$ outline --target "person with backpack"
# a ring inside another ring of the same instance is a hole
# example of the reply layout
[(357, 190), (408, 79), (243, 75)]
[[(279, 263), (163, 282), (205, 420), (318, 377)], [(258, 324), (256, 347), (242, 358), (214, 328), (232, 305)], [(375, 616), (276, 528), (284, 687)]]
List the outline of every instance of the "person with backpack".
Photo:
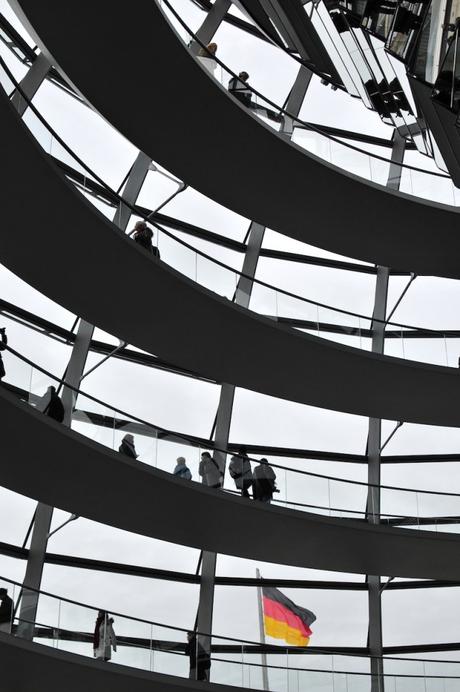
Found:
[(252, 102), (252, 92), (247, 83), (250, 75), (244, 71), (239, 73), (238, 77), (233, 77), (229, 80), (228, 87), (228, 91), (243, 105), (248, 108), (251, 108)]
[(253, 469), (253, 499), (270, 504), (273, 498), (273, 493), (278, 491), (276, 487), (276, 475), (273, 469), (269, 464), (267, 458), (262, 458), (257, 466)]
[(236, 488), (241, 490), (241, 497), (250, 498), (249, 489), (252, 486), (253, 478), (250, 461), (245, 449), (241, 448), (238, 454), (231, 457), (231, 460), (229, 466), (229, 471), (230, 475), (234, 480)]
[(206, 451), (201, 454), (201, 460), (199, 466), (199, 474), (202, 478), (202, 483), (207, 486), (213, 488), (221, 488), (223, 484), (223, 471), (219, 462)]

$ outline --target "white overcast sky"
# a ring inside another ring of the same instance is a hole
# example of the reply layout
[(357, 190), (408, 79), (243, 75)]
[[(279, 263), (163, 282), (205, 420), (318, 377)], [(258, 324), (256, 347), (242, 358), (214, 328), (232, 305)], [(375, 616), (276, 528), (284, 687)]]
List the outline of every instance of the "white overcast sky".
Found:
[[(104, 401), (164, 427), (203, 437), (210, 436), (219, 396), (218, 386), (112, 359), (85, 379), (85, 390)], [(368, 419), (296, 404), (237, 389), (231, 431), (231, 441), (364, 454)], [(49, 566), (45, 567), (43, 589), (111, 610), (187, 628), (194, 625), (198, 595), (197, 586)], [(35, 97), (36, 106), (65, 140), (110, 186), (117, 189), (138, 151), (100, 117), (47, 82)], [(50, 551), (163, 568), (195, 572), (199, 551), (149, 539), (79, 518), (50, 540)], [(458, 588), (384, 592), (384, 645), (460, 641), (458, 622), (459, 592)], [(259, 262), (257, 277), (273, 285), (340, 308), (371, 314), (375, 281), (372, 275), (264, 259)], [(276, 102), (283, 103), (296, 75), (297, 64), (277, 49), (223, 23), (216, 36), (219, 57), (235, 71), (248, 70), (253, 85)], [(312, 641), (316, 646), (365, 646), (367, 634), (367, 596), (365, 592), (284, 590), (289, 597), (317, 614)], [(397, 321), (438, 329), (458, 329), (459, 281), (429, 277), (417, 278), (392, 318)], [(391, 137), (391, 130), (357, 100), (324, 87), (314, 78), (301, 114), (303, 118), (320, 123)], [(165, 207), (164, 212), (220, 234), (243, 241), (250, 222), (190, 188)], [(256, 591), (249, 588), (217, 587), (214, 614), (214, 631), (226, 636), (259, 639)], [(458, 464), (383, 465), (382, 482), (399, 486), (460, 492), (460, 468)], [(457, 453), (460, 449), (460, 430), (404, 424), (384, 451), (389, 454)], [(50, 371), (62, 375), (71, 349), (3, 317), (12, 346)], [(0, 266), (0, 295), (4, 299), (70, 329), (75, 317)], [(254, 575), (258, 566), (264, 576), (295, 577), (320, 580), (364, 580), (363, 576), (263, 564), (221, 555), (218, 559), (218, 575)], [(0, 488), (0, 540), (21, 545), (36, 503), (32, 500)], [(460, 352), (459, 341), (394, 341), (387, 343), (386, 353), (455, 366)], [(280, 473), (279, 484), (288, 500), (328, 504), (327, 483)], [(274, 463), (361, 481), (367, 477), (364, 465), (273, 458)], [(172, 471), (180, 446), (137, 439), (142, 461)], [(153, 171), (148, 176), (138, 202), (153, 209), (171, 194), (175, 185)], [(9, 381), (41, 394), (49, 382), (5, 356)], [(363, 510), (365, 494), (361, 489), (332, 483), (331, 501), (334, 506)], [(267, 230), (264, 246), (319, 256), (335, 256)], [(162, 257), (193, 277), (194, 257), (161, 236)], [(258, 289), (254, 294), (253, 310), (290, 316), (297, 308)], [(235, 275), (203, 266), (199, 279), (220, 293), (232, 293)], [(413, 494), (383, 493), (383, 510), (409, 514), (415, 511)], [(242, 255), (187, 237), (190, 243), (237, 269), (241, 268)], [(175, 0), (175, 6), (193, 29), (197, 29), (205, 16), (188, 0)], [(92, 614), (68, 610), (62, 616), (69, 627), (92, 630)], [(0, 556), (0, 574), (20, 581), (24, 574), (24, 563)], [(110, 446), (118, 446), (120, 438), (82, 423), (74, 427)], [(408, 279), (398, 277), (390, 279), (389, 306), (391, 310)], [(0, 52), (18, 79), (24, 75), (25, 69), (1, 43)], [(443, 498), (424, 499), (419, 511), (444, 512)], [(115, 660), (141, 665), (139, 654), (123, 649)], [(58, 615), (51, 603), (43, 603), (40, 616), (53, 623)], [(151, 636), (126, 622), (117, 622), (117, 632)], [(0, 10), (25, 35), (5, 0), (0, 0)], [(196, 479), (199, 452), (184, 450)], [(370, 344), (350, 337), (343, 342), (369, 349)], [(68, 515), (56, 510), (53, 526), (59, 525)], [(118, 339), (97, 330), (96, 336), (116, 344)], [(316, 311), (303, 308), (302, 316), (316, 320)], [(87, 368), (92, 367), (101, 357), (90, 353)], [(384, 421), (384, 437), (391, 432), (394, 422)], [(39, 134), (30, 114), (25, 119)], [(40, 463), (40, 451), (30, 463)], [(320, 154), (320, 143), (310, 144)], [(412, 160), (420, 166), (421, 156)]]

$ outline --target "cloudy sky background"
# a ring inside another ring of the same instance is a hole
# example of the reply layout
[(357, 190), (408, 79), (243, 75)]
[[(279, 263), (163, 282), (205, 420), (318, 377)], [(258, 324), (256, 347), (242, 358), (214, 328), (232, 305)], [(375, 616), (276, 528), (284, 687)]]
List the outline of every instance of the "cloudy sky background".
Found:
[[(206, 437), (210, 435), (221, 389), (214, 385), (111, 358), (83, 382), (85, 391), (119, 408), (164, 427)], [(230, 441), (364, 454), (366, 445), (368, 419), (287, 402), (238, 388), (236, 393)], [(186, 628), (194, 625), (199, 587), (46, 565), (43, 582), (44, 590), (111, 610)], [(34, 102), (46, 119), (91, 168), (116, 190), (135, 158), (138, 151), (96, 114), (47, 82), (40, 89)], [(194, 573), (199, 555), (197, 550), (149, 539), (80, 518), (50, 539), (49, 551)], [(384, 592), (384, 645), (459, 641), (458, 622), (459, 588)], [(257, 278), (308, 298), (367, 315), (372, 312), (375, 278), (369, 275), (262, 258), (257, 268)], [(298, 65), (279, 50), (223, 23), (216, 36), (221, 60), (235, 70), (247, 69), (254, 87), (278, 103), (283, 103), (295, 77)], [(285, 590), (287, 595), (317, 614), (312, 643), (318, 646), (365, 646), (367, 635), (367, 593), (361, 592), (306, 590)], [(393, 317), (395, 321), (438, 329), (458, 329), (459, 282), (424, 276), (415, 280)], [(323, 87), (315, 77), (300, 115), (309, 121), (390, 137), (392, 131), (355, 99)], [(259, 640), (256, 590), (250, 588), (216, 587), (213, 631), (225, 636)], [(250, 222), (189, 188), (163, 209), (167, 213), (241, 242)], [(297, 474), (278, 475), (283, 499), (328, 504), (331, 489), (331, 505), (363, 511), (364, 489), (309, 479), (298, 480)], [(403, 487), (460, 492), (460, 464), (383, 465), (381, 482)], [(460, 430), (404, 424), (386, 448), (386, 454), (458, 453), (460, 445)], [(70, 348), (3, 317), (12, 347), (55, 374), (61, 375), (70, 355)], [(69, 329), (76, 317), (35, 290), (0, 266), (0, 297)], [(257, 566), (264, 576), (363, 581), (364, 576), (264, 564), (222, 555), (218, 556), (218, 575), (254, 575)], [(21, 545), (34, 510), (35, 501), (2, 489), (0, 493), (0, 540)], [(460, 351), (459, 340), (404, 341), (405, 356), (455, 367)], [(366, 479), (366, 466), (310, 460), (271, 459), (281, 465), (361, 481)], [(142, 461), (172, 471), (180, 446), (137, 438)], [(153, 209), (174, 192), (175, 185), (158, 173), (149, 173), (138, 202)], [(9, 381), (42, 394), (49, 381), (5, 356)], [(336, 256), (267, 230), (263, 246), (325, 257)], [(160, 235), (161, 257), (193, 277), (194, 257)], [(288, 315), (297, 308), (273, 299), (273, 292), (256, 291), (252, 308), (272, 314)], [(235, 275), (203, 265), (199, 280), (213, 285), (218, 293), (233, 291)], [(238, 270), (242, 266), (242, 255), (177, 233), (192, 244)], [(411, 514), (415, 508), (414, 494), (383, 493), (383, 510)], [(93, 625), (92, 614), (69, 609), (62, 615), (68, 626), (90, 631)], [(191, 28), (197, 30), (205, 15), (187, 0), (174, 1)], [(119, 439), (110, 432), (77, 423), (76, 428), (107, 445), (118, 447)], [(0, 574), (21, 581), (25, 563), (1, 556)], [(443, 513), (446, 507), (442, 496), (419, 499), (419, 512)], [(393, 307), (408, 279), (394, 276), (390, 281), (389, 308)], [(2, 44), (1, 54), (19, 80), (27, 71)], [(40, 615), (49, 622), (58, 616), (53, 604), (43, 602)], [(4, 0), (0, 0), (0, 9), (22, 34), (26, 35)], [(187, 449), (185, 455), (197, 480), (198, 451)], [(386, 344), (386, 353), (402, 356), (402, 344), (394, 339)], [(138, 653), (121, 650), (116, 661), (134, 662)], [(333, 336), (328, 337), (367, 349), (370, 343)], [(45, 145), (47, 134), (38, 130), (30, 114), (25, 118)], [(117, 622), (118, 634), (132, 633), (132, 623)], [(116, 344), (117, 339), (98, 330), (95, 337)], [(57, 526), (69, 515), (56, 510), (53, 526)], [(101, 355), (89, 354), (87, 370), (100, 360)], [(393, 421), (384, 421), (384, 439), (394, 426)], [(57, 154), (56, 145), (49, 141), (47, 150)], [(412, 156), (411, 162), (421, 166), (422, 157)], [(316, 310), (301, 315), (316, 320)]]

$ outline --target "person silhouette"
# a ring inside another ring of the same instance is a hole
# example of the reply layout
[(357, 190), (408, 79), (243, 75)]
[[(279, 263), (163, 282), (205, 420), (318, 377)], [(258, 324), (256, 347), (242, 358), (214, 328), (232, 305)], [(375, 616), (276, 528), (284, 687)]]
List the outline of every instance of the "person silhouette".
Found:
[(13, 617), (13, 601), (8, 595), (8, 590), (5, 588), (0, 588), (0, 632), (11, 633), (11, 629)]

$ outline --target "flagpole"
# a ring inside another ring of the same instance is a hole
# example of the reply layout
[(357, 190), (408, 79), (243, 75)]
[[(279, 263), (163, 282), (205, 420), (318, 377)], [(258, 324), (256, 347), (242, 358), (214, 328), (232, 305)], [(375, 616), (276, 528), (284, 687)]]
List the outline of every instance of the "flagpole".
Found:
[[(263, 646), (266, 644), (264, 623), (263, 609), (262, 592), (262, 588), (259, 584), (257, 587), (258, 605), (259, 620), (260, 634), (260, 640)], [(268, 691), (269, 689), (268, 673), (267, 662), (267, 656), (264, 650), (261, 655), (262, 665), (262, 672), (263, 690)], [(260, 569), (256, 568), (256, 578), (261, 579)]]

